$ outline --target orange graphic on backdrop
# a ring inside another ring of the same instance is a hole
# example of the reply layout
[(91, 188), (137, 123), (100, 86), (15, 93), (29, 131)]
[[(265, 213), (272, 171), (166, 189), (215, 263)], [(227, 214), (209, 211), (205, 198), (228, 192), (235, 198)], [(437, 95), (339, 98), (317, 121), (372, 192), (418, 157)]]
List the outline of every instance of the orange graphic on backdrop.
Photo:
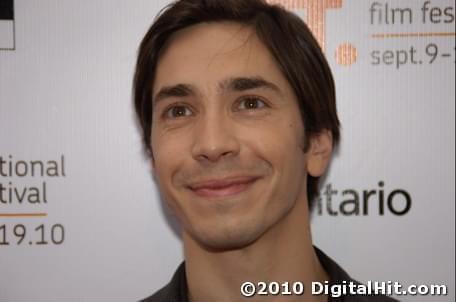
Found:
[(326, 32), (325, 28), (326, 22), (326, 9), (342, 8), (342, 0), (268, 0), (269, 3), (282, 5), (285, 8), (290, 10), (303, 9), (306, 11), (306, 23), (309, 27), (312, 32), (319, 43), (323, 51), (325, 51), (325, 44)]
[(358, 54), (357, 55), (357, 50), (352, 44), (348, 43), (342, 43), (337, 48), (335, 53), (336, 61), (339, 65), (348, 66), (356, 62)]

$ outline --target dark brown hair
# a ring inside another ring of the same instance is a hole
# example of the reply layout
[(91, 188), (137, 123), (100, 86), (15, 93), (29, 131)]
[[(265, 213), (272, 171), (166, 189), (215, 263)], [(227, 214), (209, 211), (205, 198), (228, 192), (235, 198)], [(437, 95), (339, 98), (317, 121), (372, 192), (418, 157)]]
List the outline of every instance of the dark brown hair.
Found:
[[(181, 29), (203, 22), (232, 21), (251, 26), (254, 31), (276, 60), (281, 70), (293, 89), (297, 98), (306, 133), (306, 147), (308, 143), (308, 137), (318, 133), (325, 129), (331, 130), (334, 146), (338, 143), (340, 135), (335, 99), (335, 87), (331, 71), (325, 58), (317, 42), (308, 28), (299, 17), (279, 6), (269, 4), (262, 0), (181, 0), (170, 4), (162, 10), (144, 37), (139, 48), (133, 87), (135, 109), (143, 131), (143, 140), (147, 149), (150, 153), (150, 146), (152, 119), (152, 90), (157, 63), (162, 49), (172, 34)], [(312, 202), (318, 191), (318, 179), (309, 175), (307, 188), (308, 192), (309, 208), (312, 208)]]

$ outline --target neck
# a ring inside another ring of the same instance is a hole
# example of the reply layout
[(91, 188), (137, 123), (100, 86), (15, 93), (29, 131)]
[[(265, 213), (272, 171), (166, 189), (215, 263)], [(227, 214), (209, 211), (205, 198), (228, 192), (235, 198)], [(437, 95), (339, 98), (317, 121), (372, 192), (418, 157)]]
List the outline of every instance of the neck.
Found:
[(188, 234), (184, 232), (183, 237), (187, 279), (190, 302), (206, 302), (219, 301), (224, 302), (243, 301), (240, 291), (240, 285), (244, 282), (249, 281), (254, 283), (261, 282), (270, 282), (274, 281), (279, 283), (288, 282), (292, 284), (297, 281), (303, 282), (305, 287), (304, 295), (255, 296), (244, 299), (250, 302), (257, 301), (326, 301), (326, 296), (310, 296), (311, 281), (324, 281), (329, 279), (321, 265), (312, 246), (309, 218), (307, 204), (302, 199), (294, 207), (282, 220), (278, 222), (253, 243), (240, 249), (214, 252), (203, 247)]

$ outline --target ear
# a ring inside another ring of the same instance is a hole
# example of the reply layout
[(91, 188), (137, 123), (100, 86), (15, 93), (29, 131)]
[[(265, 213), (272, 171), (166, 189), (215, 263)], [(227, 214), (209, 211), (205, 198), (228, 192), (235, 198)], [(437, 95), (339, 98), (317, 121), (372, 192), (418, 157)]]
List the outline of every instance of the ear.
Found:
[(151, 157), (150, 162), (151, 168), (153, 172), (155, 169), (155, 161), (153, 157)]
[(333, 147), (333, 142), (332, 135), (331, 131), (326, 129), (318, 133), (312, 135), (309, 139), (309, 148), (307, 152), (307, 171), (311, 176), (316, 177), (323, 175), (326, 170), (331, 158)]

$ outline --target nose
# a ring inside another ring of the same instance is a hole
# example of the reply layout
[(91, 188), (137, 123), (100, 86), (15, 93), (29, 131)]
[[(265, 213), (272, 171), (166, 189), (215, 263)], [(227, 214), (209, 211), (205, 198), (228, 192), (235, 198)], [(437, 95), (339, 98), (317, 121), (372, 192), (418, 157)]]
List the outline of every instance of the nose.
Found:
[(221, 115), (212, 114), (212, 115), (201, 116), (194, 129), (193, 136), (192, 157), (198, 161), (204, 163), (216, 162), (225, 158), (235, 156), (239, 154), (240, 146), (235, 127), (229, 117)]

